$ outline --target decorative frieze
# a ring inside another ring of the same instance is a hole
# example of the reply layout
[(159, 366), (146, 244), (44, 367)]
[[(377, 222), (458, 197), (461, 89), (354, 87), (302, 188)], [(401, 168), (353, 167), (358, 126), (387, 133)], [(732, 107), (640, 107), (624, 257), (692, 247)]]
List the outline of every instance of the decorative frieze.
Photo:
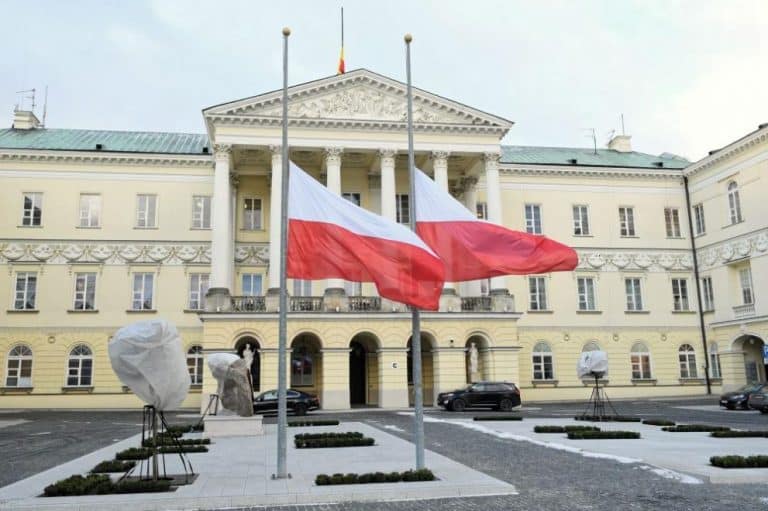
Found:
[(707, 269), (755, 256), (768, 253), (768, 229), (761, 230), (744, 236), (737, 237), (696, 250), (698, 257), (701, 269)]
[(691, 254), (687, 251), (666, 251), (652, 252), (622, 251), (605, 249), (607, 250), (577, 250), (580, 261), (576, 269), (598, 271), (626, 271), (630, 270), (655, 272), (674, 271), (690, 271), (693, 265)]

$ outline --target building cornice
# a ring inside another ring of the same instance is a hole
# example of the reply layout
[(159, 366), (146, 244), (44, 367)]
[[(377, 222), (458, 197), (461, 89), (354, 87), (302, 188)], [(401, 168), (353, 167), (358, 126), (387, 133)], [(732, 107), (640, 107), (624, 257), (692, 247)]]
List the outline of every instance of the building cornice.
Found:
[(761, 125), (761, 128), (754, 132), (749, 134), (700, 160), (690, 165), (684, 169), (684, 175), (689, 177), (714, 166), (726, 160), (752, 148), (756, 145), (768, 141), (768, 125)]
[(582, 166), (562, 164), (533, 164), (501, 163), (498, 168), (502, 174), (517, 175), (547, 175), (573, 177), (573, 176), (586, 177), (633, 178), (652, 179), (681, 179), (683, 174), (681, 169), (649, 169), (633, 167), (618, 167)]
[(211, 155), (182, 155), (134, 153), (52, 150), (32, 150), (0, 149), (0, 162), (49, 163), (84, 164), (113, 165), (183, 167), (192, 167), (213, 168), (213, 159)]

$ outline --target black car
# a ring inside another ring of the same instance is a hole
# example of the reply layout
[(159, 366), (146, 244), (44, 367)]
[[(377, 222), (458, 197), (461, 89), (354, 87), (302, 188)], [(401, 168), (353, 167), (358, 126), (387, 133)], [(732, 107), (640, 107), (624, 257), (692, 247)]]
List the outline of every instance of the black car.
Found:
[(768, 414), (768, 385), (760, 392), (751, 393), (748, 402), (748, 407), (751, 409), (758, 410), (764, 414)]
[(752, 384), (748, 384), (734, 391), (722, 394), (719, 402), (720, 406), (724, 406), (731, 411), (737, 407), (748, 409), (748, 401), (751, 394), (760, 392), (768, 386), (763, 383)]
[[(315, 410), (319, 408), (319, 401), (316, 396), (300, 391), (292, 389), (287, 389), (287, 406), (289, 411), (293, 411), (296, 416), (302, 416), (311, 410)], [(278, 390), (270, 390), (260, 394), (254, 398), (253, 407), (254, 405), (254, 413), (264, 413), (277, 412), (278, 404)]]
[(475, 382), (465, 387), (451, 392), (438, 394), (437, 404), (447, 410), (460, 412), (469, 407), (487, 407), (508, 412), (513, 408), (521, 405), (521, 399), (520, 392), (514, 383), (504, 382)]

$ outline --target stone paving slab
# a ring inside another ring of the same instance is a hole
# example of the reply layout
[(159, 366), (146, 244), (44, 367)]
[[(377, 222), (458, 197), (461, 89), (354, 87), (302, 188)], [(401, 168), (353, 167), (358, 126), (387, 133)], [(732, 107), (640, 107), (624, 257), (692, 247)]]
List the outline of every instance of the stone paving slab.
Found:
[[(365, 424), (356, 422), (346, 422), (333, 427), (289, 428), (288, 467), (292, 478), (273, 481), (270, 476), (276, 471), (276, 426), (266, 425), (264, 436), (226, 438), (216, 439), (209, 447), (209, 453), (195, 453), (188, 455), (193, 467), (200, 475), (193, 485), (179, 487), (176, 492), (96, 496), (43, 498), (37, 497), (46, 485), (76, 473), (85, 473), (100, 461), (113, 458), (116, 451), (139, 444), (139, 436), (133, 437), (31, 477), (0, 489), (0, 509), (55, 511), (125, 510), (138, 511), (220, 508), (266, 505), (396, 500), (493, 495), (517, 495), (514, 486), (494, 478), (430, 451), (426, 451), (426, 464), (440, 480), (431, 482), (387, 483), (360, 485), (314, 486), (314, 478), (318, 474), (404, 470), (413, 468), (414, 449), (413, 444)], [(330, 449), (294, 449), (292, 438), (294, 434), (312, 431), (316, 433), (332, 431), (359, 431), (376, 439), (376, 446)], [(182, 473), (179, 457), (169, 454), (166, 459), (167, 473)]]

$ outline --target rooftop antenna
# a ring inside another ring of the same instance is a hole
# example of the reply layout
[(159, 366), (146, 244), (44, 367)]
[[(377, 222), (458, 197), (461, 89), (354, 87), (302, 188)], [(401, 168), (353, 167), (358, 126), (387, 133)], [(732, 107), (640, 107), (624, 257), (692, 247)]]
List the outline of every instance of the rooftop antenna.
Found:
[(593, 143), (593, 150), (595, 155), (597, 155), (597, 144), (596, 133), (595, 128), (587, 128), (586, 131), (590, 132), (590, 134), (586, 136), (591, 136)]
[[(15, 92), (21, 95), (20, 108), (23, 109), (24, 105), (24, 99), (31, 99), (31, 109), (34, 113), (34, 111), (36, 104), (35, 96), (36, 92), (35, 88), (19, 91)], [(28, 93), (32, 93), (30, 95), (24, 96)], [(17, 103), (17, 109), (19, 109), (19, 105)]]
[(46, 124), (47, 110), (48, 87), (46, 84), (45, 88), (44, 105), (42, 119), (41, 127), (43, 127), (44, 128)]
[(622, 136), (625, 136), (625, 130), (624, 117), (623, 113), (620, 114), (621, 122), (621, 126)]

